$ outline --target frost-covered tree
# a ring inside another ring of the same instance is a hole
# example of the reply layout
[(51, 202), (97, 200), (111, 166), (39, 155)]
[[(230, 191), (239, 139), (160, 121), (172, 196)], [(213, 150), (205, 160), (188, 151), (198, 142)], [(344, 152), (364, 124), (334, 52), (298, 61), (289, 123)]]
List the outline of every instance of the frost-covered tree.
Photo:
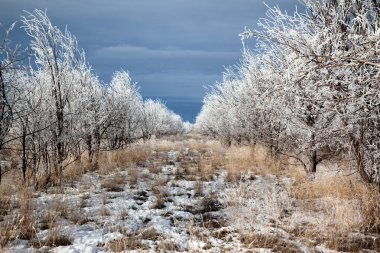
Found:
[[(310, 172), (315, 172), (318, 163), (327, 156), (342, 152), (352, 154), (359, 172), (366, 181), (379, 183), (379, 99), (378, 95), (379, 83), (379, 5), (378, 1), (359, 1), (305, 0), (306, 12), (289, 15), (277, 8), (269, 8), (266, 18), (259, 20), (259, 29), (251, 31), (247, 29), (241, 34), (243, 43), (243, 60), (239, 67), (206, 97), (205, 102), (196, 124), (205, 131), (228, 140), (232, 137), (246, 136), (253, 141), (257, 140), (275, 147), (277, 151), (295, 156), (308, 165)], [(244, 44), (251, 37), (255, 37), (257, 41), (256, 49), (250, 51)]]
[(31, 42), (30, 46), (40, 75), (44, 76), (42, 84), (49, 93), (48, 96), (50, 105), (48, 108), (51, 119), (54, 123), (50, 129), (50, 140), (49, 151), (52, 155), (53, 165), (57, 183), (60, 183), (65, 162), (77, 144), (77, 135), (71, 131), (75, 129), (73, 124), (76, 120), (75, 115), (74, 101), (81, 95), (76, 92), (81, 86), (85, 85), (84, 81), (88, 67), (84, 56), (84, 52), (78, 48), (76, 39), (67, 29), (63, 32), (57, 27), (52, 24), (45, 12), (40, 10), (36, 10), (31, 13), (27, 12), (27, 15), (22, 17), (23, 26), (26, 32), (31, 38)]
[(4, 28), (0, 23), (0, 27), (2, 30), (2, 36), (0, 46), (0, 150), (4, 143), (7, 134), (12, 124), (13, 112), (13, 107), (15, 102), (17, 98), (16, 91), (14, 83), (15, 79), (14, 79), (12, 74), (15, 70), (15, 64), (17, 61), (17, 57), (19, 52), (17, 48), (13, 50), (9, 47), (10, 42), (9, 35), (15, 26), (15, 22), (8, 29)]
[[(7, 138), (13, 122), (14, 116), (14, 106), (19, 98), (19, 93), (15, 84), (16, 79), (13, 74), (16, 72), (18, 59), (21, 53), (19, 46), (12, 48), (10, 46), (10, 42), (9, 34), (13, 29), (16, 23), (14, 23), (8, 28), (3, 27), (0, 22), (0, 27), (1, 31), (0, 36), (1, 41), (0, 44), (0, 152), (4, 147), (4, 145), (8, 142)], [(0, 166), (0, 183), (1, 181), (1, 177), (4, 172)]]
[(121, 70), (115, 72), (108, 88), (108, 104), (110, 111), (109, 120), (109, 124), (107, 132), (107, 137), (109, 141), (109, 149), (115, 149), (120, 148), (131, 142), (132, 142), (141, 137), (139, 131), (140, 117), (140, 113), (142, 105), (142, 98), (135, 83), (133, 83), (128, 71)]
[[(14, 167), (21, 168), (25, 182), (32, 179), (35, 187), (43, 187), (52, 184), (61, 184), (64, 168), (75, 161), (80, 161), (86, 152), (89, 162), (97, 165), (99, 151), (124, 148), (128, 144), (153, 135), (175, 134), (183, 131), (182, 119), (160, 102), (143, 101), (138, 88), (127, 71), (115, 71), (110, 84), (103, 84), (93, 72), (86, 61), (84, 51), (78, 48), (76, 38), (66, 29), (62, 31), (52, 24), (46, 13), (39, 9), (22, 16), (23, 27), (31, 39), (30, 46), (30, 65), (17, 64), (18, 47), (10, 51), (8, 35), (13, 26), (9, 29), (4, 29), (4, 38), (0, 48), (0, 150), (5, 146), (19, 156), (19, 164)], [(0, 167), (0, 182), (2, 172)]]
[(161, 101), (155, 101), (151, 99), (147, 99), (144, 103), (142, 110), (141, 127), (142, 136), (144, 140), (150, 139), (153, 136), (161, 136), (167, 134), (174, 134), (183, 133), (184, 129), (181, 117), (177, 115), (173, 112), (168, 109)]

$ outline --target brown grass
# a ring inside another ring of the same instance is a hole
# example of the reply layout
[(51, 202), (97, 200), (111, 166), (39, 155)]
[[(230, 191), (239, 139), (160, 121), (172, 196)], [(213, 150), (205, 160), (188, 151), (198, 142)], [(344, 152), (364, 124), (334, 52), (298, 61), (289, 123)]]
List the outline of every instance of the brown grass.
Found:
[(165, 152), (165, 153), (170, 151), (174, 149), (175, 149), (175, 145), (172, 141), (164, 140), (160, 140), (155, 143), (155, 148), (157, 151), (158, 152)]
[(49, 212), (53, 212), (54, 215), (60, 216), (67, 219), (69, 218), (70, 211), (69, 207), (72, 206), (67, 200), (62, 200), (59, 198), (54, 198), (50, 204)]
[(207, 181), (212, 180), (212, 177), (214, 173), (213, 167), (209, 164), (207, 162), (204, 156), (202, 154), (198, 159), (198, 172), (202, 180)]
[(220, 152), (216, 151), (217, 152), (213, 151), (211, 155), (211, 165), (212, 169), (217, 170), (215, 169), (220, 169), (224, 167), (226, 162), (225, 155), (224, 151), (223, 153), (219, 151)]
[(153, 205), (153, 208), (156, 209), (161, 209), (165, 207), (165, 200), (167, 196), (167, 195), (165, 191), (165, 187), (161, 186), (156, 186), (153, 188), (153, 192), (155, 197), (155, 201)]
[[(320, 176), (313, 181), (304, 180), (293, 185), (290, 190), (291, 195), (300, 201), (300, 211), (310, 213), (317, 217), (321, 212), (327, 216), (321, 217), (321, 221), (318, 225), (305, 228), (303, 232), (304, 236), (313, 238), (317, 236), (326, 241), (330, 248), (341, 251), (349, 251), (353, 252), (357, 251), (357, 247), (362, 247), (366, 242), (358, 242), (359, 238), (353, 238), (354, 242), (348, 239), (349, 234), (354, 231), (359, 231), (367, 233), (378, 233), (380, 230), (380, 220), (379, 216), (380, 210), (380, 193), (376, 187), (369, 186), (353, 176), (344, 176), (340, 176), (328, 177)], [(352, 246), (344, 247), (344, 244)]]
[(102, 206), (103, 205), (105, 205), (109, 203), (109, 195), (103, 192), (104, 193), (101, 193)]
[(161, 252), (171, 252), (175, 251), (177, 247), (176, 248), (176, 244), (174, 240), (175, 239), (168, 239), (161, 241), (158, 243), (158, 247), (157, 247), (160, 251)]
[(206, 142), (203, 140), (195, 139), (191, 139), (190, 141), (189, 139), (188, 145), (187, 145), (192, 152), (196, 154), (202, 154), (206, 153), (209, 148), (208, 146), (207, 148)]
[(129, 185), (131, 188), (135, 188), (138, 182), (139, 178), (139, 168), (132, 166), (134, 167), (130, 167), (127, 169), (128, 173), (128, 179)]
[(85, 173), (98, 170), (98, 164), (94, 162), (90, 163), (86, 155), (84, 154), (83, 154), (80, 160), (76, 161), (71, 164), (67, 166), (63, 172), (63, 181), (67, 183), (70, 183), (79, 181)]
[(100, 211), (100, 215), (103, 216), (110, 216), (111, 214), (111, 210), (106, 206), (102, 206), (101, 210)]
[(77, 209), (73, 210), (70, 214), (70, 218), (69, 216), (70, 221), (74, 224), (82, 225), (90, 221), (87, 217), (85, 217), (81, 211)]
[(104, 188), (108, 191), (116, 192), (120, 192), (124, 191), (124, 185), (125, 185), (127, 181), (125, 177), (126, 176), (116, 174), (103, 180), (101, 184), (102, 188)]
[(131, 166), (139, 166), (143, 164), (148, 161), (152, 153), (150, 145), (146, 144), (147, 145), (138, 145), (121, 150), (117, 150), (108, 152), (101, 152), (99, 159), (99, 168), (102, 174), (106, 174), (110, 171), (118, 169), (122, 169), (127, 168)]
[(362, 229), (363, 229), (367, 232), (369, 232), (380, 233), (380, 193), (377, 187), (370, 187), (363, 191), (362, 193), (360, 199), (361, 197), (362, 202), (361, 209), (363, 214), (363, 218)]
[(2, 247), (6, 247), (12, 240), (16, 238), (17, 234), (17, 226), (11, 222), (7, 222), (3, 224), (2, 225), (0, 232), (0, 251)]
[(194, 176), (198, 174), (199, 166), (198, 164), (188, 161), (183, 161), (180, 166), (181, 166), (185, 174), (186, 175), (190, 175)]
[(124, 237), (121, 239), (115, 240), (111, 242), (108, 243), (106, 247), (112, 252), (122, 252), (128, 250), (136, 250), (143, 249), (143, 246), (141, 242), (141, 239), (137, 237)]
[(199, 196), (203, 196), (204, 194), (204, 182), (199, 180), (195, 182), (194, 189), (194, 195)]
[(153, 188), (160, 187), (165, 187), (170, 180), (170, 178), (165, 175), (159, 175), (155, 180), (154, 185), (153, 183)]
[(129, 215), (128, 210), (126, 209), (124, 210), (122, 210), (119, 214), (119, 218), (122, 220), (127, 220)]
[(34, 228), (35, 223), (34, 225), (33, 209), (31, 201), (32, 200), (32, 196), (31, 192), (27, 189), (22, 189), (20, 193), (19, 192), (20, 215), (21, 219), (20, 220), (20, 227), (19, 238), (21, 239), (28, 240), (32, 239), (36, 236), (36, 232)]
[(291, 190), (292, 196), (298, 199), (314, 199), (324, 197), (334, 197), (342, 199), (352, 199), (361, 196), (368, 191), (368, 186), (362, 183), (356, 179), (352, 177), (338, 176), (328, 178), (323, 178), (312, 180), (314, 181), (305, 180), (292, 186)]
[(87, 194), (83, 194), (80, 198), (79, 208), (83, 208), (87, 206), (87, 200), (90, 198), (90, 194), (86, 193)]
[(256, 146), (232, 146), (227, 149), (225, 157), (225, 166), (227, 170), (227, 181), (231, 182), (235, 182), (240, 179), (248, 172), (253, 172), (257, 174), (266, 175), (270, 174), (275, 175), (285, 175), (293, 177), (296, 177), (300, 179), (305, 177), (305, 173), (304, 173), (299, 165), (291, 163), (293, 161), (284, 160), (277, 157), (272, 157), (265, 147), (259, 144), (254, 145)]
[(149, 168), (149, 172), (152, 174), (157, 174), (161, 172), (161, 168), (162, 164), (160, 163), (154, 163), (150, 165)]
[(150, 249), (142, 244), (142, 240), (150, 240), (157, 241), (160, 237), (160, 233), (159, 233), (153, 228), (149, 228), (139, 231), (138, 233), (128, 236), (122, 238), (108, 243), (106, 246), (110, 251), (115, 252), (119, 252), (131, 250), (139, 250)]
[(0, 221), (2, 220), (1, 216), (2, 217), (8, 214), (10, 210), (11, 206), (12, 193), (12, 189), (10, 187), (6, 187), (3, 183), (3, 185), (0, 185)]
[[(18, 192), (14, 193), (17, 197), (17, 202), (12, 204), (12, 202), (7, 202), (9, 210), (8, 211), (12, 211), (14, 214), (12, 220), (3, 221), (0, 225), (0, 247), (4, 247), (13, 240), (17, 238), (24, 240), (35, 240), (37, 232), (35, 228), (36, 227), (36, 220), (33, 213), (32, 198), (32, 194), (31, 189), (21, 187)], [(15, 212), (13, 208), (16, 210)]]
[(232, 182), (234, 182), (241, 179), (242, 175), (249, 170), (252, 170), (256, 163), (252, 155), (251, 148), (249, 147), (237, 147), (233, 146), (228, 149), (226, 156), (227, 181)]
[(243, 235), (242, 238), (242, 242), (248, 246), (248, 248), (252, 249), (257, 248), (267, 248), (271, 249), (275, 252), (294, 253), (300, 253), (305, 252), (302, 250), (297, 246), (293, 243), (284, 240), (279, 236), (267, 234), (250, 234), (248, 235)]
[(65, 233), (63, 231), (58, 224), (56, 224), (50, 228), (48, 232), (48, 236), (45, 245), (50, 247), (54, 247), (71, 245), (72, 243), (72, 239)]

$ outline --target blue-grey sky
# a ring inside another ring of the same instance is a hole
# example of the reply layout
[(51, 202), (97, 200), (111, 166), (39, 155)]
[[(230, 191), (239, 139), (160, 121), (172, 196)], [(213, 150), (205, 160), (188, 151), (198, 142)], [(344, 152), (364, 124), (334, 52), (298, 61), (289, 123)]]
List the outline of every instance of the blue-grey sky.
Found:
[[(94, 71), (104, 82), (109, 82), (112, 76), (113, 71), (123, 69), (129, 71), (134, 81), (138, 83), (143, 97), (160, 98), (166, 101), (169, 108), (179, 114), (186, 120), (193, 121), (200, 108), (202, 99), (206, 91), (205, 86), (211, 85), (221, 79), (222, 73), (225, 67), (238, 63), (241, 53), (241, 44), (238, 34), (246, 27), (254, 28), (259, 18), (264, 17), (267, 8), (262, 0), (0, 0), (0, 22), (6, 27), (23, 15), (23, 10), (31, 11), (35, 9), (47, 9), (48, 15), (54, 24), (62, 28), (67, 25), (69, 30), (77, 37), (79, 44), (86, 52), (86, 56)], [(289, 12), (294, 12), (298, 0), (265, 0), (269, 6), (278, 5)], [(17, 42), (27, 41), (26, 37), (21, 30), (15, 30), (11, 35), (11, 39)]]

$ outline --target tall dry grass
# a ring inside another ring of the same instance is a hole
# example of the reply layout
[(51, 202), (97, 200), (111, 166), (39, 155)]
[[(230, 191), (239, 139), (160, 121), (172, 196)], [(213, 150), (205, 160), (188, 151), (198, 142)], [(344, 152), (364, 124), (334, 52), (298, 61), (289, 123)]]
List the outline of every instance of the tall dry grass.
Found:
[(252, 172), (263, 175), (270, 174), (275, 174), (277, 175), (281, 173), (280, 162), (276, 159), (271, 157), (263, 146), (258, 144), (254, 146), (230, 146), (226, 152), (226, 158), (227, 180), (231, 182), (235, 182), (239, 180), (248, 172)]
[[(329, 161), (335, 165), (331, 168), (321, 164), (315, 177), (309, 178), (302, 166), (294, 158), (273, 157), (260, 145), (253, 147), (230, 146), (226, 151), (225, 166), (227, 173), (227, 179), (230, 183), (222, 196), (226, 204), (229, 224), (249, 238), (256, 238), (259, 243), (263, 239), (272, 237), (276, 227), (280, 227), (296, 237), (323, 243), (332, 249), (347, 251), (353, 251), (365, 247), (370, 248), (372, 244), (366, 246), (366, 239), (350, 238), (351, 234), (356, 232), (367, 233), (380, 233), (380, 193), (377, 187), (368, 185), (361, 181), (357, 175), (347, 176), (350, 172), (340, 167), (341, 162)], [(244, 175), (249, 172), (261, 175), (260, 179), (253, 182), (245, 181)], [(260, 231), (260, 236), (251, 233), (248, 231)], [(276, 177), (266, 177), (272, 174)], [(343, 244), (356, 246), (349, 247)]]
[(147, 144), (145, 145), (138, 145), (126, 148), (127, 149), (102, 152), (101, 152), (98, 163), (99, 165), (99, 169), (102, 174), (106, 174), (110, 172), (110, 171), (114, 171), (118, 169), (124, 169), (133, 166), (141, 165), (148, 161), (152, 153), (151, 146)]
[(36, 217), (33, 210), (32, 199), (32, 189), (24, 187), (20, 187), (17, 191), (12, 193), (12, 198), (8, 207), (8, 212), (4, 215), (8, 214), (7, 218), (3, 220), (0, 220), (0, 247), (6, 247), (12, 241), (16, 239), (27, 240), (34, 241), (37, 236), (37, 222)]
[(380, 192), (375, 186), (371, 186), (362, 182), (358, 177), (339, 175), (332, 177), (319, 177), (313, 181), (305, 180), (291, 187), (290, 191), (293, 197), (302, 201), (318, 203), (317, 208), (329, 214), (331, 221), (334, 233), (344, 234), (355, 230), (359, 230), (365, 232), (380, 232)]

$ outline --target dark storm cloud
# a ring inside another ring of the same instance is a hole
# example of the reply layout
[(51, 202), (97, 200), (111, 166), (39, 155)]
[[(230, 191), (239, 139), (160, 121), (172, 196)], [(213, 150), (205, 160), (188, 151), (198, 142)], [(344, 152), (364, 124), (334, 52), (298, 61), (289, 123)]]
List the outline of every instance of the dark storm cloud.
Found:
[[(108, 82), (114, 70), (124, 69), (129, 70), (134, 81), (139, 83), (143, 96), (166, 97), (186, 97), (201, 100), (205, 92), (204, 85), (211, 84), (220, 79), (224, 67), (237, 63), (241, 54), (241, 45), (238, 35), (246, 26), (254, 28), (259, 18), (264, 18), (266, 7), (261, 0), (106, 0), (0, 0), (0, 22), (6, 26), (23, 14), (23, 10), (31, 11), (36, 8), (46, 9), (53, 23), (62, 28), (67, 25), (70, 31), (77, 36), (80, 47), (84, 47), (88, 59), (94, 70), (104, 81)], [(285, 10), (293, 12), (299, 0), (269, 0), (265, 2), (270, 6), (278, 5)], [(13, 38), (19, 40), (27, 40), (21, 31), (14, 31)]]

